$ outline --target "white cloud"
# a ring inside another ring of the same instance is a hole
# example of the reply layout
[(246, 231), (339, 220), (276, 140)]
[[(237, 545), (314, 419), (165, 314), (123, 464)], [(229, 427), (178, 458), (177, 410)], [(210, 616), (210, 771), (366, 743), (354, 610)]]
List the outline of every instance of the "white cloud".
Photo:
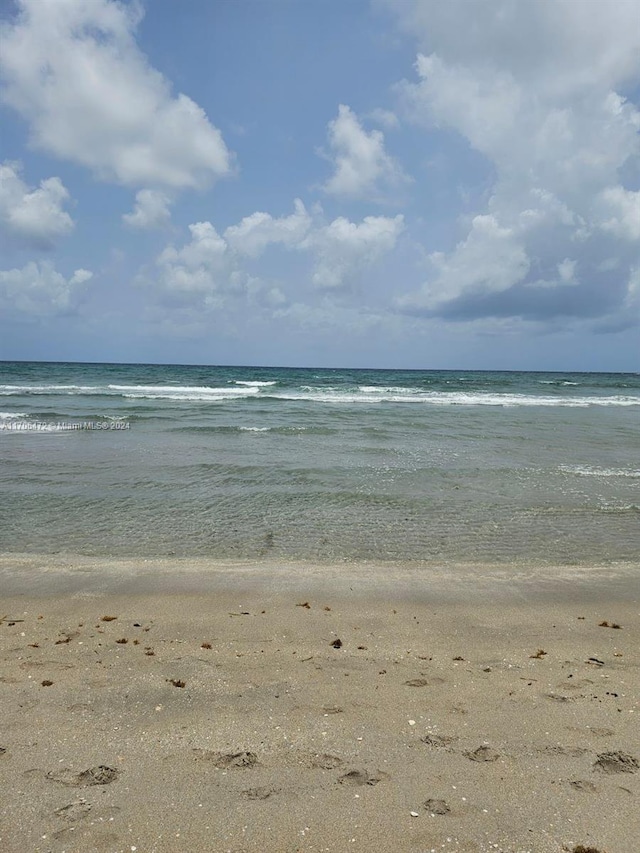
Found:
[(211, 294), (226, 284), (233, 271), (227, 244), (210, 222), (199, 222), (189, 226), (192, 240), (180, 249), (169, 246), (158, 256), (157, 265), (160, 271), (160, 282), (166, 292), (187, 296)]
[(190, 225), (191, 240), (180, 248), (170, 245), (157, 257), (158, 281), (161, 290), (175, 299), (210, 302), (215, 294), (218, 301), (225, 295), (244, 294), (255, 301), (259, 293), (267, 304), (280, 305), (287, 299), (278, 286), (269, 288), (245, 266), (254, 262), (271, 246), (307, 254), (311, 260), (309, 282), (321, 289), (335, 289), (343, 287), (393, 249), (404, 226), (403, 217), (366, 217), (359, 224), (340, 217), (327, 224), (313, 221), (300, 200), (296, 200), (294, 214), (276, 219), (267, 213), (257, 212), (230, 226), (220, 235), (210, 221)]
[(544, 0), (533, 3), (521, 3), (510, 0), (447, 0), (405, 0), (400, 4), (393, 0), (386, 0), (386, 4), (398, 18), (401, 26), (419, 41), (423, 49), (434, 51), (450, 66), (480, 67), (486, 65), (509, 70), (521, 82), (529, 81), (546, 97), (553, 94), (563, 99), (570, 92), (590, 90), (604, 81), (609, 85), (634, 79), (637, 69), (638, 30), (637, 23), (637, 3), (633, 0), (618, 0), (614, 3), (598, 0)]
[(107, 0), (18, 0), (19, 16), (0, 28), (0, 70), (4, 83), (1, 97), (29, 122), (32, 144), (61, 158), (86, 166), (101, 178), (130, 186), (181, 188), (198, 186), (230, 173), (230, 155), (219, 131), (211, 124), (203, 110), (185, 94), (173, 95), (167, 79), (150, 65), (135, 43), (135, 30), (142, 16), (142, 6), (136, 2), (126, 4)]
[(294, 203), (294, 213), (289, 216), (274, 219), (270, 214), (262, 212), (256, 212), (245, 218), (237, 225), (228, 227), (224, 233), (225, 239), (231, 248), (241, 254), (253, 257), (260, 255), (269, 244), (278, 244), (288, 247), (294, 247), (301, 243), (311, 226), (312, 221), (301, 200), (296, 199)]
[(577, 262), (566, 257), (557, 267), (560, 280), (566, 284), (575, 282), (575, 273)]
[(393, 218), (367, 216), (359, 225), (341, 216), (327, 225), (314, 229), (301, 246), (311, 250), (317, 257), (312, 279), (318, 287), (332, 289), (342, 287), (355, 275), (376, 263), (382, 255), (392, 250), (404, 226), (404, 220), (402, 214)]
[(633, 241), (640, 241), (640, 191), (626, 190), (619, 185), (609, 187), (602, 192), (598, 201), (602, 203), (602, 217), (600, 221), (600, 227), (605, 231), (609, 232), (622, 239)]
[(378, 200), (391, 190), (396, 189), (410, 180), (404, 173), (398, 163), (386, 152), (383, 133), (377, 130), (367, 133), (356, 116), (348, 106), (340, 104), (337, 117), (328, 124), (328, 135), (335, 171), (323, 188), (326, 193), (337, 196)]
[(429, 257), (437, 272), (434, 287), (425, 290), (416, 298), (409, 298), (400, 303), (407, 308), (413, 306), (426, 309), (436, 309), (442, 304), (446, 304), (467, 293), (498, 293), (508, 289), (516, 282), (522, 281), (528, 272), (530, 263), (522, 244), (511, 229), (501, 227), (493, 215), (479, 215), (474, 218), (467, 238), (459, 244), (451, 255), (447, 256), (441, 253), (434, 253)]
[(165, 194), (156, 190), (144, 189), (136, 193), (136, 202), (133, 212), (123, 215), (123, 220), (130, 228), (146, 230), (165, 227), (169, 224), (171, 216), (169, 207), (171, 199)]
[(0, 303), (4, 308), (35, 317), (47, 317), (68, 312), (74, 309), (78, 297), (84, 290), (86, 283), (93, 277), (93, 273), (84, 269), (77, 269), (68, 280), (56, 270), (51, 262), (31, 262), (21, 269), (13, 269), (0, 272)]
[(73, 221), (63, 207), (69, 200), (69, 193), (58, 176), (42, 180), (38, 189), (28, 187), (21, 178), (19, 164), (4, 161), (0, 166), (0, 225), (9, 233), (29, 245), (39, 248), (51, 248), (55, 240), (72, 232), (74, 225)]
[[(474, 316), (519, 316), (540, 320), (557, 316), (599, 316), (622, 311), (631, 278), (627, 275), (638, 254), (632, 244), (640, 232), (640, 197), (620, 180), (626, 166), (640, 158), (640, 111), (620, 93), (640, 79), (640, 30), (636, 3), (619, 0), (615, 3), (562, 0), (515, 4), (509, 0), (447, 0), (410, 0), (400, 5), (389, 0), (388, 5), (423, 48), (416, 61), (417, 82), (405, 82), (399, 87), (408, 116), (424, 126), (456, 131), (493, 164), (497, 176), (487, 208), (472, 219), (468, 234), (451, 253), (440, 259), (424, 288), (401, 301), (405, 309), (459, 318)], [(621, 261), (614, 277), (601, 266), (614, 255)], [(504, 263), (494, 264), (495, 251)], [(477, 227), (490, 221), (492, 228)]]

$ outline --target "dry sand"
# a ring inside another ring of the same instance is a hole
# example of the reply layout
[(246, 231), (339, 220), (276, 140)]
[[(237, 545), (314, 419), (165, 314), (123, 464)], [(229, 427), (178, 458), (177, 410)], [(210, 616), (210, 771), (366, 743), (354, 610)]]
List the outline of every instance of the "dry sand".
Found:
[(325, 567), (153, 562), (140, 563), (6, 555), (0, 559), (2, 668), (0, 672), (0, 849), (5, 853), (179, 852), (287, 853), (314, 851), (366, 853), (448, 851), (483, 853), (558, 853), (583, 849), (611, 853), (638, 853), (640, 843), (640, 565), (597, 569), (347, 566)]

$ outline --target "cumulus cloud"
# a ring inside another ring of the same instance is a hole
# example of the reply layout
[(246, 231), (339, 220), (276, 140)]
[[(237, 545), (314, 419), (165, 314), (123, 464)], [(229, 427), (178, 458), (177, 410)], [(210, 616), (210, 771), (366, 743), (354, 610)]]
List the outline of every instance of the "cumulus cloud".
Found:
[(9, 234), (25, 244), (35, 248), (50, 249), (57, 239), (66, 235), (73, 230), (74, 224), (70, 216), (63, 208), (69, 200), (69, 194), (59, 177), (52, 177), (41, 181), (39, 188), (29, 187), (21, 177), (19, 164), (4, 161), (0, 166), (0, 226)]
[(296, 199), (294, 203), (294, 213), (289, 216), (274, 219), (270, 214), (263, 212), (256, 212), (245, 218), (237, 225), (228, 227), (224, 233), (225, 240), (231, 248), (241, 254), (257, 258), (270, 244), (278, 244), (288, 247), (295, 247), (302, 242), (310, 228), (312, 220), (300, 199)]
[(603, 81), (628, 81), (634, 79), (637, 69), (637, 5), (634, 0), (618, 0), (613, 4), (599, 0), (544, 0), (534, 3), (520, 3), (509, 0), (476, 0), (472, 5), (465, 0), (450, 0), (446, 4), (435, 0), (406, 0), (402, 4), (386, 0), (386, 4), (398, 17), (401, 27), (419, 41), (422, 48), (434, 51), (449, 65), (477, 67), (489, 63), (498, 68), (509, 69), (520, 81), (528, 80), (546, 91), (561, 95), (577, 88), (587, 90)]
[(211, 294), (226, 284), (232, 272), (230, 257), (227, 244), (210, 222), (199, 222), (189, 226), (192, 240), (179, 249), (169, 245), (158, 257), (156, 262), (160, 272), (160, 282), (164, 290), (175, 295), (181, 294), (186, 297)]
[(434, 291), (427, 290), (417, 299), (408, 298), (403, 304), (410, 306), (415, 305), (428, 309), (436, 309), (439, 305), (456, 300), (477, 286), (482, 288), (485, 293), (498, 293), (507, 290), (516, 282), (523, 281), (529, 270), (530, 262), (522, 244), (515, 236), (512, 229), (501, 227), (493, 215), (478, 215), (473, 220), (471, 229), (466, 239), (459, 243), (454, 253), (448, 256), (442, 253), (434, 253), (429, 257), (437, 272), (438, 289)]
[(345, 287), (360, 273), (373, 265), (387, 252), (392, 250), (404, 226), (403, 217), (365, 217), (359, 224), (340, 217), (327, 224), (314, 220), (300, 200), (296, 200), (293, 214), (278, 218), (263, 212), (257, 212), (230, 226), (221, 235), (209, 221), (189, 225), (191, 239), (179, 249), (172, 245), (165, 248), (157, 258), (158, 282), (161, 290), (175, 299), (217, 305), (225, 295), (249, 295), (253, 300), (260, 291), (268, 305), (281, 305), (287, 300), (279, 287), (269, 287), (253, 275), (246, 264), (259, 258), (270, 245), (305, 254), (312, 260), (309, 281), (318, 288), (332, 290)]
[(604, 190), (596, 201), (600, 215), (600, 226), (604, 231), (609, 232), (622, 239), (640, 242), (640, 191), (627, 190), (618, 185), (609, 187)]
[(314, 284), (321, 288), (334, 289), (344, 286), (353, 276), (373, 265), (385, 254), (395, 247), (397, 239), (404, 227), (404, 219), (401, 214), (393, 218), (367, 216), (359, 225), (341, 216), (327, 225), (315, 229), (301, 245), (301, 248), (310, 249), (316, 257), (315, 268), (312, 277)]
[(165, 227), (169, 224), (171, 216), (169, 207), (171, 199), (164, 193), (157, 190), (144, 189), (137, 192), (134, 210), (130, 213), (124, 214), (122, 218), (126, 225), (134, 229), (147, 230)]
[[(640, 110), (623, 96), (640, 80), (640, 34), (635, 3), (624, 0), (614, 3), (579, 0), (549, 0), (533, 3), (514, 3), (509, 0), (479, 0), (471, 5), (463, 0), (410, 0), (402, 4), (388, 3), (404, 29), (418, 39), (422, 51), (416, 61), (417, 81), (405, 82), (399, 87), (407, 114), (428, 129), (440, 128), (456, 131), (492, 163), (497, 177), (486, 209), (470, 219), (467, 233), (451, 253), (432, 255), (432, 272), (422, 289), (400, 300), (403, 310), (452, 318), (513, 316), (534, 320), (612, 316), (638, 306), (632, 292), (640, 232), (640, 195), (623, 182), (630, 163), (639, 161)], [(613, 256), (619, 261), (615, 269), (605, 267)]]
[(244, 269), (238, 256), (210, 222), (206, 221), (189, 225), (191, 239), (181, 247), (167, 246), (156, 259), (156, 274), (152, 281), (159, 289), (162, 297), (171, 304), (185, 309), (200, 308), (206, 311), (221, 309), (233, 299), (242, 299), (254, 303), (264, 302), (269, 305), (280, 304), (282, 295), (278, 288), (267, 288), (261, 280)]
[(560, 281), (566, 284), (574, 283), (576, 282), (575, 275), (577, 261), (567, 258), (565, 258), (562, 262), (557, 265), (557, 268)]
[(54, 268), (53, 263), (44, 261), (40, 263), (30, 262), (24, 268), (0, 271), (0, 303), (5, 311), (12, 311), (33, 317), (46, 317), (68, 313), (75, 308), (78, 298), (93, 275), (89, 270), (77, 269), (70, 278), (66, 278)]
[(3, 81), (2, 98), (28, 121), (33, 145), (63, 159), (83, 165), (103, 179), (129, 186), (179, 189), (200, 186), (231, 172), (231, 157), (220, 132), (210, 122), (201, 107), (184, 94), (174, 95), (166, 78), (150, 64), (135, 42), (135, 30), (142, 17), (142, 6), (137, 2), (123, 3), (112, 0), (17, 0), (19, 13), (14, 20), (0, 27), (0, 72)]
[(334, 165), (334, 173), (323, 186), (325, 192), (333, 196), (378, 200), (384, 197), (388, 192), (406, 184), (409, 180), (397, 162), (386, 152), (383, 132), (376, 130), (366, 131), (353, 111), (348, 106), (340, 104), (337, 118), (328, 123), (328, 139), (331, 152), (330, 158)]

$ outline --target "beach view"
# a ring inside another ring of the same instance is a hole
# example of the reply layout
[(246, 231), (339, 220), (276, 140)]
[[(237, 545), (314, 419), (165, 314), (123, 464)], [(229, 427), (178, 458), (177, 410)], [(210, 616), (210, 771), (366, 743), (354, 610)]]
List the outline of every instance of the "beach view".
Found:
[(639, 853), (640, 840), (640, 20), (632, 0), (235, 0), (7, 0), (0, 14), (0, 852), (20, 853)]

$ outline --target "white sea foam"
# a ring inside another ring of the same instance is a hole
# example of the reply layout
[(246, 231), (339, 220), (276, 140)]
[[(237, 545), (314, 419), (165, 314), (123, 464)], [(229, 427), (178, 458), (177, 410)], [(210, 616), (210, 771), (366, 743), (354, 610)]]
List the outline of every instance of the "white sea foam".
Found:
[(406, 395), (419, 395), (424, 393), (422, 389), (397, 386), (358, 386), (358, 390), (364, 394), (405, 396)]
[(239, 399), (239, 396), (232, 399), (229, 395), (201, 394), (197, 395), (181, 394), (159, 393), (125, 393), (121, 395), (126, 399), (135, 400), (162, 400), (182, 402), (201, 402), (205, 403), (224, 402), (233, 399)]
[(270, 427), (247, 427), (241, 426), (239, 431), (256, 432), (263, 432), (270, 431)]
[(410, 388), (376, 388), (375, 393), (366, 386), (362, 386), (357, 392), (349, 391), (340, 392), (333, 389), (312, 389), (290, 393), (273, 393), (265, 395), (275, 398), (302, 402), (306, 401), (337, 404), (417, 403), (437, 406), (554, 407), (586, 408), (592, 406), (640, 406), (640, 397), (622, 396), (598, 397), (562, 397), (484, 392), (450, 392), (422, 391)]
[(27, 417), (27, 413), (17, 412), (0, 412), (0, 421), (5, 420), (15, 420)]
[(439, 391), (400, 386), (377, 386), (363, 385), (344, 389), (334, 386), (299, 386), (298, 390), (284, 391), (274, 389), (275, 381), (234, 380), (234, 385), (221, 387), (168, 385), (126, 385), (112, 384), (99, 386), (69, 385), (0, 385), (0, 395), (8, 396), (35, 395), (101, 396), (122, 397), (130, 399), (168, 400), (182, 402), (225, 402), (256, 396), (266, 399), (335, 404), (369, 404), (390, 403), (419, 404), (437, 406), (548, 407), (586, 408), (591, 407), (629, 407), (640, 406), (640, 395), (617, 395), (603, 396), (569, 395), (562, 396), (482, 391)]
[(585, 466), (573, 466), (561, 465), (559, 469), (565, 473), (579, 476), (592, 477), (601, 477), (605, 478), (614, 477), (640, 478), (640, 470), (626, 469), (617, 469), (601, 468)]
[(160, 394), (166, 393), (191, 395), (194, 394), (213, 394), (221, 396), (234, 396), (255, 393), (258, 391), (250, 388), (237, 388), (202, 386), (172, 386), (116, 385), (112, 384), (107, 387), (111, 390), (122, 392)]
[(192, 386), (142, 386), (108, 385), (109, 389), (129, 399), (161, 399), (190, 402), (217, 402), (251, 396), (259, 393), (259, 389), (254, 387), (231, 388), (227, 387)]
[(104, 386), (53, 385), (6, 385), (4, 384), (0, 386), (0, 395), (10, 396), (15, 395), (46, 394), (96, 394), (104, 393), (105, 389)]
[(259, 393), (259, 388), (253, 385), (236, 388), (230, 387), (186, 386), (124, 385), (111, 384), (104, 386), (60, 385), (0, 385), (0, 395), (11, 396), (34, 395), (53, 395), (57, 394), (72, 395), (96, 395), (134, 397), (158, 399), (165, 398), (170, 399), (199, 400), (233, 398), (248, 396)]

